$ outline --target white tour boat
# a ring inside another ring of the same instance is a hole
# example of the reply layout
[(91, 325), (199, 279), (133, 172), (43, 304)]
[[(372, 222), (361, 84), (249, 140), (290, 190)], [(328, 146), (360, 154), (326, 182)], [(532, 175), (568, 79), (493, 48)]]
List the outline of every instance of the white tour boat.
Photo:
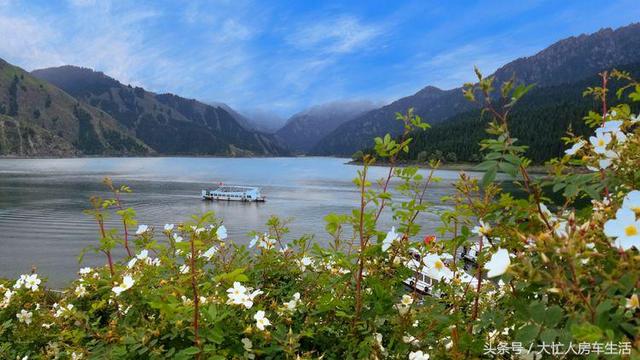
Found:
[(260, 188), (256, 187), (236, 186), (224, 185), (220, 185), (213, 189), (203, 189), (201, 193), (203, 200), (218, 200), (231, 201), (254, 202), (265, 202), (265, 197), (261, 195)]

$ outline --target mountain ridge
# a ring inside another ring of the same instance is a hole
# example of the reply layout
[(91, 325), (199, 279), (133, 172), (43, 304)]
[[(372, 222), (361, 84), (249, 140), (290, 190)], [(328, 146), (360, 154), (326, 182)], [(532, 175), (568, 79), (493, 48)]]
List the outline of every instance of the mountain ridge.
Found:
[(194, 99), (189, 99), (168, 93), (160, 94), (145, 90), (144, 88), (125, 85), (101, 72), (86, 68), (69, 65), (64, 66), (34, 70), (32, 74), (59, 87), (80, 101), (99, 108), (109, 114), (157, 152), (161, 154), (174, 155), (204, 155), (249, 156), (282, 155), (288, 153), (273, 136), (249, 130), (243, 126), (228, 112), (222, 107), (209, 105)]
[(154, 151), (137, 139), (108, 114), (87, 104), (80, 103), (69, 94), (49, 83), (33, 77), (26, 71), (5, 61), (0, 58), (0, 156), (59, 156), (108, 155), (150, 155)]
[(304, 153), (308, 151), (323, 137), (332, 131), (340, 125), (376, 107), (373, 102), (361, 100), (362, 101), (336, 101), (313, 106), (295, 114), (290, 117), (282, 128), (274, 134), (289, 147), (294, 152)]
[[(556, 85), (581, 79), (608, 68), (629, 64), (640, 61), (640, 23), (634, 23), (617, 29), (605, 28), (593, 33), (574, 36), (560, 40), (531, 56), (516, 59), (497, 69), (494, 73), (498, 82), (509, 78), (515, 74), (518, 82), (536, 83), (538, 87)], [(430, 85), (413, 94), (399, 99), (379, 109), (373, 110), (341, 125), (322, 139), (309, 152), (314, 155), (329, 155), (348, 156), (357, 150), (364, 149), (371, 146), (374, 137), (383, 135), (388, 132), (395, 136), (403, 130), (401, 124), (395, 120), (395, 112), (405, 112), (410, 107), (428, 123), (435, 124), (445, 121), (453, 116), (473, 109), (473, 105), (464, 99), (460, 88), (441, 90)]]

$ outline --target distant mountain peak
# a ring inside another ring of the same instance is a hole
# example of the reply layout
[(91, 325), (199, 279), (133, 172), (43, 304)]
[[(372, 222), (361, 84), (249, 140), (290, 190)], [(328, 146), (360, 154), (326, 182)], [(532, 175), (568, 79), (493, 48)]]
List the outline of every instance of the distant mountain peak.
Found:
[(373, 102), (366, 100), (339, 100), (313, 106), (297, 113), (291, 116), (287, 121), (284, 127), (276, 132), (276, 136), (289, 146), (293, 150), (297, 152), (307, 152), (323, 137), (342, 124), (360, 115), (377, 107)]
[[(594, 33), (570, 37), (559, 41), (531, 56), (514, 60), (499, 68), (494, 74), (498, 83), (516, 75), (517, 81), (529, 84), (535, 83), (538, 87), (553, 86), (582, 80), (603, 70), (640, 61), (640, 23), (633, 24), (615, 29), (605, 28)], [(414, 107), (417, 114), (431, 124), (445, 121), (455, 115), (470, 110), (473, 106), (465, 100), (460, 89), (442, 90), (432, 86), (427, 86), (413, 95), (401, 98), (384, 107), (371, 111), (341, 125), (323, 139), (310, 152), (321, 155), (349, 155), (357, 150), (371, 146), (374, 137), (390, 133), (395, 136), (402, 132), (402, 126), (395, 120), (394, 113), (404, 112), (409, 108)]]

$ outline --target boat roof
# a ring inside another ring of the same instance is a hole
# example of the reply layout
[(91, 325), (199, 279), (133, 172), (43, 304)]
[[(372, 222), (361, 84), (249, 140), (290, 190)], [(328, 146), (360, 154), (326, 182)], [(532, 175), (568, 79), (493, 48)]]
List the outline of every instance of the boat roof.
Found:
[(212, 191), (223, 192), (243, 192), (254, 191), (258, 191), (259, 189), (258, 187), (254, 187), (236, 186), (220, 186), (215, 189)]

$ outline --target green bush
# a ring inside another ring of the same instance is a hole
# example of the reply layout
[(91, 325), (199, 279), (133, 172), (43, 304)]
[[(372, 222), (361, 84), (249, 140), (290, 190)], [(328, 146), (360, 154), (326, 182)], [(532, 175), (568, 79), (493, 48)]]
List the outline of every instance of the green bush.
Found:
[[(411, 130), (428, 127), (411, 110), (397, 118), (405, 125), (405, 134), (397, 141), (388, 136), (375, 139), (375, 156), (366, 154), (354, 180), (361, 199), (351, 213), (326, 215), (326, 229), (332, 240), (327, 246), (318, 246), (310, 235), (291, 240), (286, 223), (275, 216), (267, 222), (268, 232), (255, 234), (248, 248), (229, 239), (222, 220), (207, 212), (184, 223), (157, 229), (136, 223), (134, 209), (124, 207), (122, 199), (131, 189), (104, 180), (113, 195), (106, 199), (94, 197), (88, 214), (96, 220), (100, 242), (89, 250), (105, 254), (106, 266), (80, 269), (79, 278), (61, 293), (49, 291), (38, 274), (25, 274), (16, 281), (2, 281), (0, 311), (0, 358), (7, 359), (93, 358), (142, 359), (178, 358), (229, 359), (277, 358), (296, 359), (345, 359), (368, 358), (435, 359), (514, 358), (532, 351), (548, 357), (575, 357), (589, 349), (589, 358), (603, 357), (607, 351), (623, 357), (638, 357), (640, 326), (638, 287), (640, 279), (640, 198), (639, 183), (640, 141), (637, 119), (624, 104), (587, 117), (586, 122), (598, 130), (589, 141), (569, 135), (565, 141), (574, 144), (563, 158), (550, 162), (550, 177), (531, 177), (527, 170), (530, 161), (522, 156), (525, 148), (509, 135), (507, 113), (529, 88), (509, 81), (500, 86), (498, 96), (493, 95), (494, 78), (483, 78), (478, 71), (478, 83), (466, 86), (465, 95), (495, 117), (487, 129), (491, 137), (483, 141), (484, 161), (477, 167), (485, 173), (481, 181), (461, 172), (453, 195), (442, 199), (447, 207), (436, 207), (424, 196), (438, 179), (434, 168), (424, 176), (414, 167), (393, 167), (399, 154), (408, 151)], [(416, 218), (426, 211), (441, 217), (440, 240), (422, 236)], [(402, 281), (417, 281), (419, 267), (436, 280), (425, 297)], [(622, 72), (611, 74), (630, 83), (617, 95), (640, 101), (640, 85)], [(387, 178), (371, 180), (368, 168), (382, 157), (391, 165)], [(498, 171), (528, 196), (515, 198), (494, 181)], [(543, 197), (542, 186), (550, 186), (563, 197), (556, 205)], [(377, 222), (387, 212), (397, 225), (391, 229), (379, 229)], [(112, 259), (113, 248), (123, 246), (129, 255), (122, 263)], [(462, 248), (475, 255), (475, 267), (456, 256)], [(123, 229), (109, 229), (105, 220), (112, 215), (118, 217)], [(606, 89), (592, 87), (586, 93), (599, 99)], [(591, 200), (590, 207), (579, 207), (585, 198)]]

